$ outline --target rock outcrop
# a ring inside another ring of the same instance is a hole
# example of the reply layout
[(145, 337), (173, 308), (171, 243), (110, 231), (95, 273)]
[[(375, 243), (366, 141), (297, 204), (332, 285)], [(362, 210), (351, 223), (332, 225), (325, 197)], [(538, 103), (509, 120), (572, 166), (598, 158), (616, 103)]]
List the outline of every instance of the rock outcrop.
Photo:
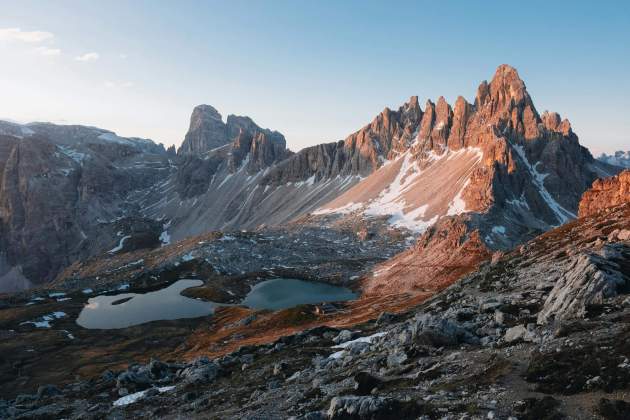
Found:
[(630, 279), (627, 274), (623, 273), (617, 261), (624, 260), (628, 246), (614, 244), (604, 246), (600, 249), (570, 257), (567, 268), (557, 280), (547, 298), (537, 318), (539, 324), (544, 324), (553, 321), (563, 321), (582, 318), (586, 316), (589, 308), (598, 305), (602, 305), (606, 299), (617, 296), (619, 290), (623, 288)]
[(630, 170), (625, 170), (616, 176), (597, 180), (593, 183), (592, 188), (585, 192), (579, 204), (579, 216), (582, 217), (588, 216), (610, 207), (630, 202)]
[(432, 295), (448, 286), (466, 274), (476, 270), (480, 264), (490, 259), (491, 253), (482, 240), (478, 231), (471, 229), (469, 220), (462, 216), (442, 220), (427, 229), (420, 237), (414, 246), (375, 268), (372, 274), (363, 281), (362, 286), (365, 294), (403, 293), (408, 292)]

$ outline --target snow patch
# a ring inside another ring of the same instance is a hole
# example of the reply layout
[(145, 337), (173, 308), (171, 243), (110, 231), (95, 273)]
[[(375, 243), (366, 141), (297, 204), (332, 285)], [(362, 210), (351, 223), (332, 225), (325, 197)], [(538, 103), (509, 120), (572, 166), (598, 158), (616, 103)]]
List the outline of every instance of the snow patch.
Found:
[(69, 147), (60, 145), (57, 145), (57, 148), (65, 155), (72, 159), (76, 162), (80, 164), (82, 164), (84, 160), (88, 157), (87, 154), (79, 152)]
[(342, 214), (347, 214), (357, 210), (362, 207), (362, 203), (352, 203), (352, 202), (337, 208), (323, 208), (316, 210), (311, 213), (314, 215), (323, 215), (335, 213)]
[(496, 234), (500, 234), (502, 235), (506, 233), (506, 229), (505, 226), (499, 225), (492, 227), (492, 232)]
[(461, 214), (467, 211), (465, 202), (462, 196), (463, 192), (468, 185), (471, 179), (468, 179), (451, 202), (447, 211), (447, 216), (452, 216)]
[(163, 230), (159, 237), (159, 240), (161, 241), (162, 247), (171, 243), (171, 237), (169, 233), (168, 234), (168, 229), (171, 225), (171, 221), (167, 222), (168, 223), (163, 224)]
[(396, 177), (381, 193), (381, 194), (366, 207), (364, 214), (368, 216), (376, 216), (391, 215), (388, 221), (392, 226), (404, 228), (420, 233), (424, 231), (437, 220), (437, 216), (428, 221), (420, 220), (424, 216), (428, 206), (423, 205), (411, 210), (406, 210), (407, 204), (403, 195), (408, 189), (412, 187), (422, 174), (422, 171), (413, 157), (410, 152), (406, 152), (398, 159), (402, 159), (401, 167)]
[(50, 314), (44, 315), (39, 319), (34, 321), (26, 321), (21, 323), (20, 325), (31, 324), (38, 328), (51, 328), (50, 322), (56, 319), (60, 319), (66, 317), (67, 315), (65, 312), (57, 311)]
[(127, 235), (120, 239), (119, 244), (115, 247), (108, 251), (108, 253), (113, 254), (123, 249), (124, 243), (127, 239), (131, 238), (131, 236)]
[(355, 343), (371, 343), (375, 339), (379, 337), (383, 336), (387, 334), (386, 332), (381, 332), (368, 336), (362, 337), (339, 344), (331, 347), (331, 348), (336, 349), (343, 349), (327, 356), (332, 359), (337, 359), (342, 358), (346, 351), (345, 349)]
[(557, 202), (549, 192), (544, 185), (544, 179), (550, 174), (545, 174), (541, 173), (536, 169), (540, 162), (538, 162), (534, 165), (532, 165), (527, 158), (524, 148), (520, 145), (513, 145), (513, 147), (521, 158), (529, 172), (533, 183), (537, 187), (541, 197), (544, 199), (548, 206), (554, 213), (560, 224), (563, 224), (571, 219), (576, 218), (576, 215), (563, 207)]
[[(113, 404), (115, 406), (124, 406), (135, 402), (145, 397), (145, 396), (149, 390), (143, 390), (120, 398), (114, 401)], [(157, 389), (159, 393), (163, 393), (174, 389), (176, 386), (166, 386), (164, 387), (158, 387)]]

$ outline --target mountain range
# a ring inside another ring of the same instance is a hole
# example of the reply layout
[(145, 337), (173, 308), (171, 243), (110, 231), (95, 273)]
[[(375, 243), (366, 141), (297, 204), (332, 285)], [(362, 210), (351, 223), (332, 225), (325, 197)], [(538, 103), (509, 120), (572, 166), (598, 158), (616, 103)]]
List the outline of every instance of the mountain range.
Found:
[(630, 168), (630, 150), (628, 151), (617, 151), (612, 155), (608, 155), (604, 153), (599, 156), (597, 160), (613, 165), (625, 168)]
[(397, 110), (384, 109), (373, 121), (341, 141), (309, 147), (295, 153), (288, 150), (283, 134), (257, 126), (250, 118), (231, 115), (225, 121), (216, 109), (206, 104), (194, 108), (188, 132), (177, 152), (144, 139), (120, 137), (110, 131), (89, 127), (35, 123), (24, 125), (7, 122), (0, 123), (0, 240), (0, 291), (18, 290), (52, 281), (65, 267), (89, 257), (155, 247), (211, 231), (253, 230), (290, 223), (308, 215), (319, 219), (322, 227), (330, 226), (331, 220), (357, 218), (369, 221), (379, 220), (416, 238), (435, 223), (454, 216), (465, 225), (463, 236), (475, 231), (481, 246), (491, 251), (507, 249), (576, 217), (580, 196), (597, 178), (616, 174), (620, 168), (595, 158), (581, 145), (568, 120), (549, 112), (539, 114), (515, 68), (502, 64), (489, 82), (481, 82), (472, 104), (460, 96), (452, 107), (441, 97), (421, 108), (415, 96)]

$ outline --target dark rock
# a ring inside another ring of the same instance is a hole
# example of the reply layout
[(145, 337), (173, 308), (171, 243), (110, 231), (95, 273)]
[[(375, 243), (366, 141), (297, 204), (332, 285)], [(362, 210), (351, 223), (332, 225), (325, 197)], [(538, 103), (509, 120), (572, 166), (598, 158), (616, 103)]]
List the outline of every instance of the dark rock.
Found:
[(288, 366), (285, 362), (278, 362), (280, 363), (276, 363), (273, 367), (273, 375), (276, 376), (282, 374), (287, 370)]
[(598, 404), (597, 410), (605, 419), (610, 420), (626, 420), (630, 418), (630, 403), (622, 400), (610, 400), (605, 398), (601, 398)]
[(376, 325), (380, 326), (389, 324), (391, 322), (396, 318), (393, 314), (386, 312), (381, 312), (376, 320)]
[(37, 393), (37, 399), (40, 399), (54, 396), (61, 395), (62, 394), (61, 390), (57, 387), (53, 385), (43, 385), (38, 388)]
[(181, 371), (179, 375), (183, 379), (186, 384), (205, 384), (213, 382), (221, 372), (220, 366), (214, 362), (204, 357), (195, 360), (192, 364)]
[(117, 379), (116, 387), (120, 389), (126, 389), (129, 393), (133, 393), (139, 391), (149, 388), (151, 385), (152, 381), (147, 370), (144, 369), (132, 368), (132, 370), (128, 370), (120, 374)]
[(354, 376), (355, 386), (354, 388), (357, 395), (370, 395), (373, 389), (378, 387), (381, 383), (381, 380), (373, 376), (368, 372), (359, 372)]
[(561, 402), (550, 396), (546, 396), (541, 398), (529, 398), (520, 401), (515, 404), (515, 409), (519, 414), (518, 418), (525, 420), (560, 420), (564, 418), (564, 415), (558, 411)]
[(331, 401), (328, 411), (328, 416), (330, 420), (397, 420), (403, 418), (414, 418), (422, 414), (425, 410), (414, 402), (404, 402), (396, 399), (368, 396), (343, 396), (341, 397), (334, 397)]
[(152, 379), (157, 380), (163, 378), (168, 372), (168, 365), (155, 359), (152, 359), (149, 364), (148, 367), (149, 372)]

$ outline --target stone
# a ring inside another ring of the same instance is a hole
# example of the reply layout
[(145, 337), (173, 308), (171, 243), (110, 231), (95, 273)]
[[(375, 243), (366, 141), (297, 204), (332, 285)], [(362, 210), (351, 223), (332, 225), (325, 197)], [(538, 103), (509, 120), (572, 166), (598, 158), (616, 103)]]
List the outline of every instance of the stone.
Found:
[(588, 306), (603, 303), (604, 299), (613, 297), (617, 295), (617, 289), (625, 284), (624, 276), (621, 272), (619, 267), (612, 259), (621, 258), (622, 249), (620, 244), (606, 244), (601, 249), (586, 253), (581, 253), (570, 257), (568, 268), (558, 280), (547, 297), (537, 317), (537, 322), (542, 325), (546, 324), (554, 320), (559, 321), (585, 317)]
[(151, 385), (152, 381), (147, 370), (143, 369), (138, 369), (132, 368), (120, 374), (117, 378), (116, 387), (120, 389), (126, 389), (130, 393), (140, 391), (149, 388)]
[(507, 329), (507, 330), (504, 336), (504, 340), (509, 343), (515, 342), (520, 340), (524, 340), (528, 333), (526, 327), (522, 325), (518, 325)]
[(196, 360), (189, 366), (182, 370), (179, 374), (186, 384), (205, 384), (213, 382), (219, 375), (221, 371), (220, 367), (214, 362), (204, 357), (203, 357)]
[(397, 348), (388, 354), (387, 359), (387, 364), (390, 368), (399, 366), (407, 361), (408, 357), (407, 354), (401, 349)]
[(358, 372), (354, 377), (355, 384), (354, 388), (357, 395), (370, 395), (373, 389), (378, 387), (381, 383), (381, 380), (375, 377), (368, 372)]
[(329, 420), (393, 420), (404, 418), (413, 418), (421, 413), (421, 408), (412, 402), (403, 402), (395, 399), (369, 396), (340, 396), (332, 399), (327, 413)]
[(438, 347), (445, 346), (452, 346), (461, 343), (478, 343), (478, 338), (454, 321), (428, 314), (420, 314), (415, 317), (410, 325), (410, 329), (414, 342), (420, 344)]
[(273, 367), (273, 375), (276, 376), (284, 373), (288, 366), (285, 362), (278, 362), (280, 363), (276, 363)]

